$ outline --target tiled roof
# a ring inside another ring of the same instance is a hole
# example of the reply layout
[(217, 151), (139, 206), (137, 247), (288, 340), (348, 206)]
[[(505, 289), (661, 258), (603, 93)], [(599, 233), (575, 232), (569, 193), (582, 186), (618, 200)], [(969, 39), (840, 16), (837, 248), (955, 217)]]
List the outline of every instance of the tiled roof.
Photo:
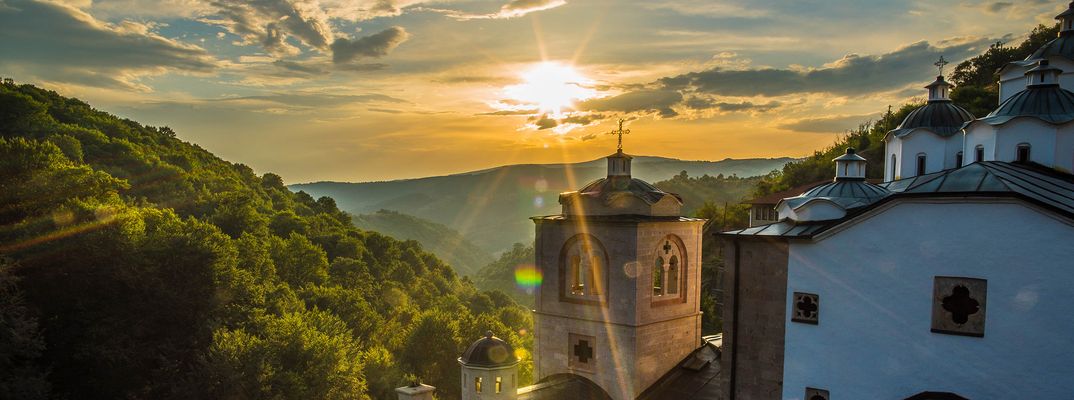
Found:
[(966, 124), (979, 121), (993, 125), (1003, 124), (1017, 117), (1030, 117), (1054, 124), (1063, 124), (1074, 120), (1074, 93), (1064, 89), (1057, 85), (1030, 87), (1014, 95), (1002, 102), (998, 108), (986, 116), (975, 121), (971, 121)]
[(948, 99), (931, 101), (909, 113), (900, 124), (889, 133), (900, 138), (915, 129), (926, 129), (942, 137), (949, 137), (958, 134), (963, 124), (974, 119), (973, 115), (963, 108), (956, 105)]
[(517, 400), (611, 400), (610, 396), (601, 388), (591, 381), (581, 376), (570, 374), (557, 374), (545, 378), (533, 385), (518, 389)]
[(638, 400), (679, 400), (683, 399), (702, 400), (714, 400), (719, 398), (720, 392), (719, 376), (720, 372), (719, 351), (716, 346), (707, 343), (694, 351), (674, 368), (659, 379), (638, 397)]
[(882, 186), (893, 193), (866, 206), (850, 211), (843, 219), (811, 223), (796, 223), (786, 220), (764, 225), (721, 233), (721, 235), (808, 238), (853, 218), (884, 203), (903, 198), (938, 197), (1013, 197), (1025, 200), (1074, 219), (1074, 175), (1061, 172), (1037, 164), (1013, 163), (994, 161), (972, 163), (963, 167), (886, 183)]

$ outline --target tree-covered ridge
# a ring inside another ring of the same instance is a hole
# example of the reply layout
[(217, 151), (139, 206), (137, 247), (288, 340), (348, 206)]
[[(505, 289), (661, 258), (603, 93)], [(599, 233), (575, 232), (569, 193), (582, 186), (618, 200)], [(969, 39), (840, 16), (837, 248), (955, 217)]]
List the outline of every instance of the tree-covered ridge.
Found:
[[(848, 130), (831, 145), (802, 160), (789, 163), (780, 170), (767, 175), (758, 186), (754, 195), (759, 196), (830, 178), (834, 175), (834, 164), (831, 160), (843, 153), (847, 147), (855, 147), (858, 153), (867, 159), (867, 178), (876, 179), (883, 177), (884, 153), (884, 136), (901, 123), (907, 114), (923, 104), (916, 100), (889, 110), (879, 119), (861, 123), (858, 127)], [(998, 88), (999, 70), (1010, 62), (1023, 60), (1045, 44), (1057, 37), (1059, 25), (1049, 26), (1040, 25), (1032, 30), (1025, 41), (1016, 46), (1009, 46), (999, 41), (983, 53), (958, 64), (950, 78), (955, 87), (950, 94), (954, 103), (965, 108), (978, 118), (986, 115), (998, 106), (999, 93)]]
[[(457, 356), (489, 328), (519, 349), (530, 348), (531, 315), (501, 292), (481, 292), (414, 241), (401, 241), (356, 228), (330, 198), (290, 192), (276, 174), (255, 175), (249, 167), (224, 161), (196, 146), (177, 139), (170, 128), (145, 126), (94, 109), (80, 101), (28, 85), (0, 84), (0, 296), (0, 354), (0, 398), (264, 398), (357, 399), (394, 397), (392, 389), (415, 377), (439, 387), (440, 398), (459, 398)], [(529, 355), (522, 350), (522, 384), (530, 379)]]
[(492, 256), (480, 248), (456, 231), (442, 224), (418, 217), (394, 211), (381, 209), (374, 213), (354, 215), (351, 220), (360, 229), (375, 231), (402, 240), (414, 240), (422, 244), (424, 248), (452, 266), (458, 274), (471, 277), (483, 266), (493, 261)]

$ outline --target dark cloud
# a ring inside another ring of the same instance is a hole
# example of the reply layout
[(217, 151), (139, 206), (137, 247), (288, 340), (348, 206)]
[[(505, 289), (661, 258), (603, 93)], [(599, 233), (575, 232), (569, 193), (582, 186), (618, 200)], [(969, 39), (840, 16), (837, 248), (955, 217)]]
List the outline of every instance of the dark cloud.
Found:
[(993, 3), (988, 3), (984, 5), (985, 10), (989, 12), (996, 13), (1000, 12), (1013, 6), (1013, 3), (1007, 2), (991, 2)]
[(335, 67), (338, 70), (357, 72), (365, 72), (382, 70), (388, 67), (388, 64), (380, 63), (348, 63), (344, 64), (336, 64)]
[(519, 115), (532, 115), (536, 114), (541, 110), (535, 109), (521, 109), (517, 110), (501, 110), (492, 112), (480, 113), (476, 115), (496, 116)]
[(592, 134), (587, 134), (583, 136), (579, 137), (580, 142), (581, 141), (585, 141), (592, 140), (597, 138), (597, 136), (598, 135), (590, 133)]
[(532, 123), (536, 126), (538, 130), (543, 130), (557, 127), (559, 124), (557, 121), (546, 114), (538, 117), (531, 118)]
[(560, 120), (560, 124), (575, 124), (584, 126), (599, 122), (605, 119), (607, 117), (602, 114), (573, 114)]
[(345, 64), (360, 58), (377, 58), (385, 56), (392, 50), (409, 38), (409, 34), (402, 27), (394, 26), (372, 35), (353, 40), (341, 38), (332, 43), (331, 48), (333, 55), (333, 62), (337, 64)]
[(679, 114), (671, 108), (683, 101), (683, 96), (678, 90), (656, 89), (641, 89), (606, 98), (592, 99), (578, 103), (578, 109), (589, 111), (629, 112), (655, 112), (661, 116), (666, 118), (675, 117)]
[(796, 121), (779, 125), (778, 128), (801, 132), (822, 133), (833, 133), (844, 132), (850, 127), (873, 120), (879, 115), (875, 114), (865, 114), (863, 115), (849, 115), (831, 116), (801, 119)]
[(324, 50), (328, 48), (332, 35), (327, 15), (320, 6), (318, 0), (260, 0), (256, 1), (236, 0), (216, 0), (210, 2), (218, 11), (217, 19), (206, 19), (205, 21), (226, 27), (233, 33), (241, 37), (248, 43), (257, 43), (273, 54), (286, 54), (298, 52), (285, 39), (292, 37), (309, 47)]
[(273, 64), (278, 67), (285, 70), (305, 75), (322, 75), (328, 73), (328, 70), (321, 65), (317, 64), (283, 60), (276, 60)]
[(957, 43), (941, 42), (945, 47), (934, 46), (925, 41), (917, 42), (881, 55), (864, 55), (851, 54), (817, 69), (801, 70), (780, 69), (728, 70), (717, 68), (659, 79), (659, 83), (667, 90), (684, 90), (724, 96), (776, 96), (805, 93), (829, 93), (841, 95), (856, 96), (897, 89), (911, 83), (921, 81), (936, 58), (943, 54), (947, 59), (958, 60), (975, 54), (995, 40), (981, 38)]
[[(149, 26), (131, 22), (106, 24), (75, 8), (53, 3), (19, 0), (7, 0), (0, 10), (0, 53), (0, 66), (18, 65), (26, 73), (43, 79), (97, 86), (149, 90), (136, 82), (139, 76), (167, 71), (210, 72), (217, 68), (218, 63), (202, 48), (163, 37), (151, 31)], [(77, 65), (72, 65), (72, 60), (77, 60)]]
[(320, 93), (276, 93), (266, 95), (235, 97), (213, 100), (218, 102), (249, 103), (266, 102), (277, 103), (284, 106), (299, 107), (326, 107), (357, 103), (410, 103), (405, 100), (381, 94), (349, 95), (324, 94)]

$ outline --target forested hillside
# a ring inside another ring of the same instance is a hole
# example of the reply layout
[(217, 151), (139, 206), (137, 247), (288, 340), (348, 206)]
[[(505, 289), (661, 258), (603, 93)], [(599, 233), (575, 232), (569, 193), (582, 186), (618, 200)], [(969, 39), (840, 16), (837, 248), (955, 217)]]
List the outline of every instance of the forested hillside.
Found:
[(456, 231), (444, 225), (421, 218), (389, 210), (380, 210), (370, 214), (353, 215), (352, 220), (357, 227), (361, 229), (374, 231), (403, 240), (414, 240), (422, 244), (425, 250), (432, 253), (453, 267), (458, 274), (466, 276), (473, 276), (480, 268), (493, 261), (491, 255), (468, 240)]
[[(414, 241), (400, 241), (355, 227), (330, 198), (290, 192), (276, 174), (255, 175), (249, 167), (224, 161), (197, 146), (179, 141), (170, 128), (145, 126), (98, 111), (83, 102), (28, 85), (0, 84), (0, 359), (0, 399), (121, 399), (340, 399), (395, 398), (391, 390), (415, 377), (439, 387), (439, 398), (459, 398), (457, 355), (489, 328), (521, 350), (530, 348), (531, 315), (502, 292), (482, 293)], [(522, 384), (530, 380), (529, 354), (523, 350)]]
[[(831, 160), (843, 153), (847, 147), (855, 147), (859, 154), (868, 159), (867, 178), (883, 178), (884, 144), (883, 139), (887, 132), (899, 125), (908, 113), (922, 104), (911, 102), (889, 110), (877, 121), (864, 121), (857, 127), (849, 127), (845, 134), (829, 147), (817, 151), (810, 157), (786, 164), (780, 171), (769, 175), (759, 184), (755, 195), (762, 195), (829, 178), (833, 176), (834, 164)], [(983, 53), (958, 64), (949, 79), (955, 86), (951, 93), (951, 98), (956, 104), (965, 108), (978, 118), (986, 115), (998, 106), (998, 70), (1010, 62), (1022, 60), (1058, 35), (1058, 25), (1050, 26), (1039, 25), (1029, 33), (1027, 39), (1015, 46), (1009, 46), (1001, 42), (996, 43)]]

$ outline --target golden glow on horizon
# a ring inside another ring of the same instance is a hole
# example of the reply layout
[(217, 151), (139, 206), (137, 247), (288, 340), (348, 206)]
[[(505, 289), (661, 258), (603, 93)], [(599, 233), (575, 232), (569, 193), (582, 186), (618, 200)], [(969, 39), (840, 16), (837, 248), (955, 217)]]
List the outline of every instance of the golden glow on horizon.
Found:
[(521, 73), (522, 83), (508, 86), (503, 89), (509, 99), (517, 101), (523, 106), (534, 107), (545, 113), (550, 113), (556, 116), (562, 116), (564, 110), (572, 107), (575, 101), (584, 100), (597, 96), (597, 92), (587, 86), (592, 84), (591, 80), (585, 77), (571, 66), (556, 62), (543, 62), (533, 66)]

